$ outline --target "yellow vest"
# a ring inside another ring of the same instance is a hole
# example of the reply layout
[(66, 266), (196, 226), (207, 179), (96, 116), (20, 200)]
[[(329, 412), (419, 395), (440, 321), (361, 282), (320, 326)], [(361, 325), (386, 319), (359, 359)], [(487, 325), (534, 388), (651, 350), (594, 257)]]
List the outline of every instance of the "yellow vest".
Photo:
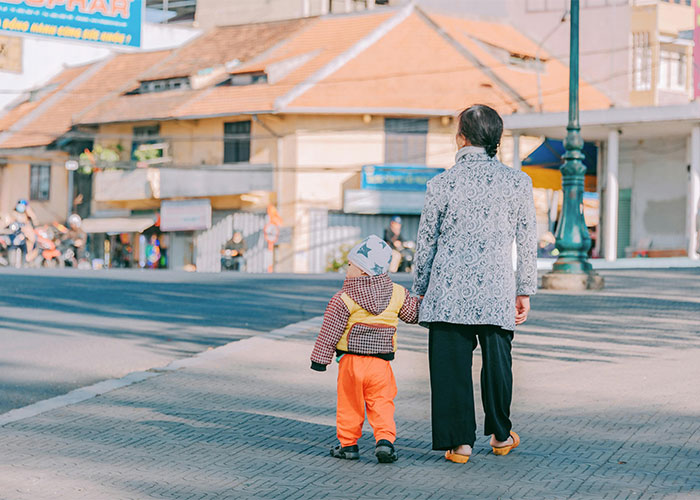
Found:
[(403, 287), (394, 283), (392, 295), (389, 305), (382, 313), (375, 315), (366, 310), (356, 303), (346, 292), (340, 296), (350, 313), (348, 323), (342, 336), (336, 346), (336, 350), (348, 352), (348, 337), (354, 325), (361, 324), (376, 326), (385, 328), (389, 327), (394, 329), (392, 341), (394, 353), (397, 347), (396, 332), (399, 319), (398, 315), (405, 302), (406, 293)]

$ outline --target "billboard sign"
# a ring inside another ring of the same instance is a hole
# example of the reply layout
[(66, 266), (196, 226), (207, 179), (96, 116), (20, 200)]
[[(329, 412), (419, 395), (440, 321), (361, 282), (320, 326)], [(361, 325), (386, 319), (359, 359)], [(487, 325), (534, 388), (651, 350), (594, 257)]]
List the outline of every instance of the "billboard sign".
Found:
[(32, 35), (113, 45), (136, 47), (141, 47), (141, 30), (144, 0), (0, 0), (0, 31), (22, 35)]

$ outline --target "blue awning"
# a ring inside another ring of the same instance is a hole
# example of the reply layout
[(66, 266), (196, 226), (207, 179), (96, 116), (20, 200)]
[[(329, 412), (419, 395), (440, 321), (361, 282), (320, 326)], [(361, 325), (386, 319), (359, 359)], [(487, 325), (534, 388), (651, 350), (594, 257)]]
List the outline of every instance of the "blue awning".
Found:
[[(565, 148), (562, 141), (546, 137), (542, 144), (525, 159), (521, 162), (523, 166), (547, 168), (557, 169), (564, 164), (563, 156), (565, 152)], [(596, 144), (589, 142), (584, 142), (583, 152), (585, 156), (584, 163), (587, 169), (586, 175), (596, 175), (597, 169), (597, 158), (598, 154)]]

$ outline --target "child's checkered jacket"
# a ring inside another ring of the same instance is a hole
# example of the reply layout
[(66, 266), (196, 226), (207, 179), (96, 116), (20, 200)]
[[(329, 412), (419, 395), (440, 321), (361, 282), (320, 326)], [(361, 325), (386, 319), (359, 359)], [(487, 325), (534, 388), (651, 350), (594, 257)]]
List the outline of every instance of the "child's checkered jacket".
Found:
[(346, 279), (342, 289), (330, 301), (326, 309), (322, 327), (311, 356), (312, 369), (324, 371), (335, 355), (350, 354), (379, 357), (388, 360), (393, 360), (396, 349), (396, 328), (399, 319), (407, 323), (417, 323), (420, 302), (419, 298), (410, 296), (408, 290), (392, 282), (387, 273), (375, 276), (364, 276)]

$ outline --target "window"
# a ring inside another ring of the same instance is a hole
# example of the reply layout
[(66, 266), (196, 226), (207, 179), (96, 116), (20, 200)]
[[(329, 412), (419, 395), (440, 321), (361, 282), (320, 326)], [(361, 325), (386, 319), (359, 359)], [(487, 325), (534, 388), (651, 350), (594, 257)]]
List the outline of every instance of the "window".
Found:
[(649, 43), (649, 33), (645, 32), (641, 32), (632, 34), (632, 89), (640, 91), (651, 90), (652, 71), (651, 50)]
[(251, 126), (251, 121), (239, 121), (239, 122), (224, 123), (224, 163), (250, 162)]
[(50, 175), (51, 167), (47, 164), (32, 164), (30, 168), (30, 200), (47, 201), (50, 197)]
[(263, 72), (253, 72), (249, 73), (243, 73), (231, 75), (230, 80), (230, 84), (233, 86), (244, 86), (262, 83), (267, 83), (268, 79), (268, 75)]
[[(142, 160), (145, 158), (141, 158), (144, 148), (139, 149), (142, 145), (159, 143), (160, 128), (159, 125), (151, 125), (147, 126), (138, 126), (133, 128), (132, 151), (132, 160)], [(150, 156), (162, 157), (163, 151), (161, 149), (150, 152)]]
[(390, 164), (425, 164), (426, 160), (427, 148), (428, 119), (417, 119), (385, 118), (385, 163)]
[(659, 88), (666, 90), (686, 91), (687, 78), (687, 58), (685, 53), (662, 49), (660, 52), (659, 71)]
[(182, 89), (186, 89), (190, 88), (189, 77), (179, 77), (177, 78), (173, 78), (160, 80), (142, 81), (138, 89), (132, 92), (140, 94), (149, 93), (162, 92), (170, 90)]

